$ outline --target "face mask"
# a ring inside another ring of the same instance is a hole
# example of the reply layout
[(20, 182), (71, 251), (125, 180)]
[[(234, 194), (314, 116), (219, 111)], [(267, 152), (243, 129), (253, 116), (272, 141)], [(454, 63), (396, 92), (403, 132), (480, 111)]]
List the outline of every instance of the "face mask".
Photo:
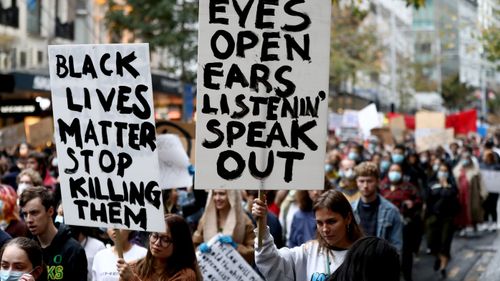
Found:
[(371, 143), (369, 145), (369, 149), (374, 152), (377, 151), (377, 144)]
[(348, 157), (348, 159), (355, 161), (356, 161), (360, 158), (359, 157), (358, 153), (354, 152), (349, 152)]
[(390, 181), (393, 182), (399, 182), (401, 179), (401, 173), (397, 171), (392, 171), (390, 172), (389, 172), (388, 176)]
[(60, 215), (57, 215), (54, 221), (56, 223), (58, 223), (63, 224), (64, 222), (64, 217)]
[(4, 269), (0, 270), (0, 281), (15, 281), (19, 280), (22, 275), (24, 274), (23, 272), (15, 271), (11, 271), (3, 270)]
[(433, 167), (433, 171), (436, 172), (438, 171), (440, 165), (438, 164), (434, 164)]
[(439, 171), (437, 175), (439, 179), (447, 179), (449, 175), (448, 172), (445, 172)]
[(468, 166), (470, 163), (469, 159), (462, 159), (461, 162), (463, 166)]
[(404, 156), (400, 154), (393, 154), (391, 157), (393, 162), (399, 164), (403, 162), (404, 160)]
[(385, 172), (386, 171), (388, 170), (390, 166), (390, 162), (386, 160), (382, 160), (380, 164), (380, 167), (381, 171)]
[(328, 164), (325, 164), (325, 172), (329, 173), (329, 171), (330, 173), (333, 169), (332, 165)]
[(32, 186), (31, 185), (26, 183), (22, 183), (18, 184), (18, 186), (17, 193), (20, 194), (27, 188)]
[(421, 163), (424, 164), (428, 162), (428, 161), (427, 157), (421, 157), (420, 160)]
[(341, 170), (339, 171), (339, 175), (341, 178), (351, 180), (355, 178), (355, 172), (351, 169), (347, 169), (349, 170)]

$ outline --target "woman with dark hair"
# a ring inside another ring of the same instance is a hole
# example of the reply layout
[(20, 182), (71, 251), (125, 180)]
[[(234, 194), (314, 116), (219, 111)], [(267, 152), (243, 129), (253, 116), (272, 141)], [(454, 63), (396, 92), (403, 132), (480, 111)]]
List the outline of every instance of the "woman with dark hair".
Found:
[(42, 250), (38, 244), (33, 240), (23, 237), (19, 237), (9, 241), (2, 249), (0, 254), (1, 260), (0, 280), (38, 281), (47, 280), (43, 258)]
[(377, 237), (366, 237), (357, 241), (348, 252), (343, 264), (334, 273), (327, 281), (376, 281), (380, 280), (389, 281), (400, 281), (400, 265), (399, 256), (397, 250), (387, 241)]
[(427, 206), (426, 211), (426, 228), (427, 232), (428, 246), (432, 254), (436, 256), (434, 264), (434, 270), (439, 270), (444, 279), (446, 276), (446, 270), (450, 257), (450, 250), (455, 228), (454, 225), (454, 219), (460, 208), (458, 198), (458, 190), (454, 182), (450, 180), (451, 174), (447, 164), (444, 163), (439, 166), (437, 177), (438, 181), (432, 185), (426, 202)]
[(173, 214), (167, 214), (165, 217), (167, 228), (164, 233), (152, 233), (150, 236), (148, 249), (146, 257), (138, 261), (128, 264), (122, 259), (118, 259), (117, 265), (120, 276), (120, 280), (125, 281), (196, 281), (202, 278), (198, 268), (194, 247), (189, 226), (185, 220), (180, 216)]
[[(350, 203), (340, 191), (329, 190), (319, 196), (313, 206), (317, 229), (316, 238), (297, 247), (291, 248), (284, 247), (278, 250), (267, 227), (264, 231), (261, 248), (257, 247), (256, 242), (255, 262), (261, 273), (269, 280), (324, 280), (342, 264), (346, 253), (353, 243), (363, 236), (362, 232), (354, 217)], [(261, 219), (265, 221), (267, 210), (265, 202), (255, 198), (252, 213), (256, 219)]]

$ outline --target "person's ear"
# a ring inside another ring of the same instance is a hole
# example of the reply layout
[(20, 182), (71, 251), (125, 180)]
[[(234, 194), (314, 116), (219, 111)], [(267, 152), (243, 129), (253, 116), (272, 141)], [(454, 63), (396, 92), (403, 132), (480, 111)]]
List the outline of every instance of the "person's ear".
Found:
[(43, 270), (42, 266), (39, 266), (35, 267), (31, 273), (31, 274), (34, 278), (36, 280), (40, 277), (43, 271)]
[(50, 206), (48, 210), (47, 209), (47, 213), (51, 216), (49, 217), (53, 217), (55, 210), (54, 212), (54, 207), (52, 206)]

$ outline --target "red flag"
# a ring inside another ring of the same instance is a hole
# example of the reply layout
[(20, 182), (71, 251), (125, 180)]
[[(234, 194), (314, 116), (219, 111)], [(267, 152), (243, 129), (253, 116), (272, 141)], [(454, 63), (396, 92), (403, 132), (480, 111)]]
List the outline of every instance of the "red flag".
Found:
[(466, 134), (469, 132), (477, 132), (476, 120), (477, 122), (477, 114), (476, 110), (469, 110), (446, 116), (446, 128), (454, 128), (456, 134)]

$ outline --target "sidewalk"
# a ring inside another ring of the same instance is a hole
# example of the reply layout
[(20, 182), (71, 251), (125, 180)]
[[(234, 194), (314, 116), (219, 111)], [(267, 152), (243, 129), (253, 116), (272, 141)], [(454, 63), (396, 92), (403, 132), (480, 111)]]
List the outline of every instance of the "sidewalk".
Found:
[(493, 258), (492, 259), (484, 272), (480, 277), (478, 281), (496, 281), (500, 280), (500, 234), (500, 230), (498, 231), (497, 232), (497, 236), (492, 246), (496, 251)]

